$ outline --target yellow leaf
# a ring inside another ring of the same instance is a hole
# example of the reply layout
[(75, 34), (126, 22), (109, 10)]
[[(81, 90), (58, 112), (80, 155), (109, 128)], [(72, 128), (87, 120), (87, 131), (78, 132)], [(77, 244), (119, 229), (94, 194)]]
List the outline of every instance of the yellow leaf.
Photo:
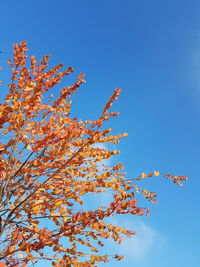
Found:
[(80, 196), (86, 193), (85, 191), (80, 191), (79, 194)]
[(58, 199), (55, 201), (55, 205), (58, 206), (62, 204), (63, 202), (64, 201)]
[(40, 210), (40, 206), (38, 204), (37, 206), (33, 206), (32, 209), (33, 211), (37, 211)]
[(110, 187), (110, 182), (106, 181), (108, 182), (105, 182), (105, 187), (108, 188)]
[(149, 194), (148, 193), (148, 190), (144, 189), (143, 191), (142, 189), (142, 193), (145, 195)]
[(33, 91), (33, 87), (34, 88), (36, 84), (35, 83), (31, 81), (25, 88), (25, 91), (29, 92)]
[(62, 191), (59, 189), (55, 189), (54, 194), (60, 194)]
[(32, 149), (29, 143), (27, 146), (27, 150), (28, 149), (32, 151)]
[(146, 173), (142, 173), (141, 176), (143, 179), (147, 177), (147, 174)]
[(160, 176), (160, 172), (158, 171), (154, 171), (154, 176)]
[(63, 222), (67, 222), (68, 220), (68, 218), (67, 217), (63, 217)]
[(36, 221), (31, 221), (31, 225), (36, 226), (38, 226), (39, 222), (40, 221), (34, 220)]

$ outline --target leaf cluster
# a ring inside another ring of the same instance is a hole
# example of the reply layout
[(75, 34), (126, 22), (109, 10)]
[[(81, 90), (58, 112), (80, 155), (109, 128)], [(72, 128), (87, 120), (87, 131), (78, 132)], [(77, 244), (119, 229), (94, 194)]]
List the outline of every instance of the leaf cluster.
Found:
[[(104, 245), (102, 240), (110, 238), (121, 244), (123, 235), (130, 237), (136, 233), (125, 228), (105, 223), (106, 219), (116, 214), (129, 214), (138, 215), (149, 214), (149, 208), (138, 206), (138, 201), (135, 196), (136, 191), (142, 193), (149, 202), (156, 203), (156, 194), (140, 188), (136, 184), (137, 180), (160, 176), (158, 171), (148, 174), (143, 173), (134, 179), (127, 179), (123, 171), (123, 166), (119, 163), (111, 167), (103, 162), (120, 153), (118, 150), (101, 149), (100, 144), (112, 143), (117, 144), (121, 138), (127, 137), (127, 133), (116, 135), (111, 135), (111, 128), (104, 128), (104, 122), (117, 115), (117, 112), (110, 112), (110, 108), (119, 95), (121, 90), (117, 88), (104, 108), (102, 114), (97, 120), (83, 121), (72, 117), (70, 113), (72, 101), (71, 97), (84, 82), (84, 74), (80, 73), (75, 84), (60, 89), (60, 94), (56, 99), (52, 93), (48, 101), (43, 95), (56, 87), (63, 78), (74, 71), (70, 66), (67, 70), (62, 71), (63, 64), (58, 65), (51, 69), (47, 68), (50, 56), (45, 56), (38, 63), (34, 56), (28, 57), (27, 42), (23, 42), (14, 45), (14, 59), (8, 61), (12, 71), (11, 83), (9, 85), (9, 92), (0, 108), (0, 133), (3, 140), (0, 144), (0, 266), (27, 266), (29, 262), (33, 263), (42, 260), (49, 260), (53, 266), (92, 266), (98, 262), (108, 262), (109, 255), (99, 255), (99, 249)], [(111, 192), (113, 199), (109, 205), (90, 210), (85, 206), (85, 198), (89, 199), (91, 194), (100, 194), (108, 190)], [(169, 175), (164, 176), (178, 184), (187, 177)], [(124, 258), (119, 255), (110, 255), (117, 260)]]

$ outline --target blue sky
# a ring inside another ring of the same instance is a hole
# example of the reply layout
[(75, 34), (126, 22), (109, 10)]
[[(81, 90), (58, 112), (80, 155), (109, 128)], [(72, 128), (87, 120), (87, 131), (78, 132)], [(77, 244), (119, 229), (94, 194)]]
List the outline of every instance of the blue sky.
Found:
[[(151, 209), (151, 216), (139, 218), (129, 217), (122, 219), (116, 218), (116, 222), (137, 230), (138, 236), (133, 240), (125, 241), (123, 246), (115, 249), (128, 257), (122, 262), (112, 262), (104, 266), (167, 267), (196, 267), (199, 263), (198, 255), (200, 250), (199, 240), (200, 232), (199, 228), (200, 218), (198, 211), (199, 206), (200, 170), (200, 144), (199, 140), (200, 134), (199, 116), (200, 104), (200, 2), (196, 0), (170, 0), (166, 1), (156, 0), (104, 0), (100, 1), (94, 0), (57, 0), (11, 1), (2, 1), (0, 11), (0, 51), (0, 65), (4, 68), (1, 72), (0, 80), (8, 80), (5, 60), (11, 57), (12, 43), (28, 40), (31, 53), (39, 57), (46, 54), (52, 54), (51, 64), (63, 62), (66, 67), (71, 66), (75, 68), (75, 76), (80, 72), (85, 72), (87, 83), (82, 86), (74, 99), (73, 112), (76, 116), (85, 119), (96, 118), (100, 113), (105, 103), (116, 87), (120, 87), (123, 91), (113, 110), (121, 113), (119, 117), (111, 121), (110, 125), (115, 133), (125, 131), (129, 133), (129, 137), (121, 142), (119, 147), (122, 153), (118, 158), (126, 168), (128, 176), (132, 177), (144, 172), (158, 170), (162, 172), (189, 176), (189, 180), (180, 188), (165, 180), (150, 183), (148, 187), (159, 193), (159, 204)], [(5, 83), (1, 88), (2, 98), (6, 92)], [(113, 244), (109, 243), (110, 249), (114, 249)]]

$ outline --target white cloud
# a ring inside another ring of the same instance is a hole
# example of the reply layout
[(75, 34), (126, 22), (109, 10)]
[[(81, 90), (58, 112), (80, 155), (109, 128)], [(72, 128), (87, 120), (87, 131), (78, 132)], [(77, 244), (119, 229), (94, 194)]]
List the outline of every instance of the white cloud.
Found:
[(135, 230), (137, 233), (134, 237), (130, 238), (126, 238), (121, 246), (120, 250), (122, 254), (137, 261), (139, 261), (146, 257), (149, 252), (153, 246), (155, 241), (156, 236), (156, 232), (150, 227), (146, 225), (140, 220), (139, 220), (134, 224)]
[(116, 245), (115, 250), (117, 254), (122, 255), (131, 260), (138, 262), (145, 260), (151, 252), (155, 251), (155, 247), (160, 249), (164, 248), (165, 242), (165, 238), (159, 234), (156, 230), (146, 224), (140, 219), (136, 217), (132, 219), (122, 218), (119, 219), (113, 218), (111, 223), (114, 225), (117, 225), (125, 227), (126, 229), (135, 231), (136, 233), (137, 234), (130, 238), (125, 237), (123, 241), (120, 245)]

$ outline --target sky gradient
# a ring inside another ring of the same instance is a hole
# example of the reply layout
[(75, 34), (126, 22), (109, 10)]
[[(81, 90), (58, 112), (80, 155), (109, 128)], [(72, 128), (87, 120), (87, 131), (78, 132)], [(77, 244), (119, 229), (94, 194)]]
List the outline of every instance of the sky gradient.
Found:
[(38, 57), (48, 54), (52, 55), (51, 61), (52, 65), (62, 62), (66, 67), (71, 66), (75, 69), (74, 79), (81, 72), (85, 72), (87, 82), (80, 89), (74, 98), (72, 114), (83, 119), (94, 119), (99, 116), (106, 102), (116, 87), (122, 88), (122, 94), (113, 107), (113, 111), (119, 111), (121, 115), (108, 123), (115, 133), (128, 132), (130, 136), (120, 142), (121, 155), (117, 158), (126, 168), (128, 177), (133, 177), (143, 172), (149, 172), (157, 170), (163, 173), (171, 173), (179, 175), (187, 175), (189, 179), (182, 188), (174, 185), (169, 181), (161, 180), (147, 184), (148, 188), (158, 193), (159, 204), (151, 209), (151, 215), (147, 217), (128, 216), (122, 219), (117, 217), (114, 221), (137, 231), (138, 235), (133, 239), (125, 240), (123, 246), (118, 247), (109, 241), (106, 248), (109, 252), (114, 250), (126, 256), (126, 260), (119, 262), (112, 261), (108, 264), (98, 266), (121, 267), (128, 266), (141, 267), (199, 267), (200, 235), (199, 195), (200, 181), (200, 126), (199, 122), (200, 98), (200, 2), (196, 0), (170, 0), (166, 1), (154, 0), (143, 0), (139, 1), (131, 0), (72, 0), (50, 0), (18, 1), (10, 0), (1, 2), (0, 15), (0, 64), (3, 68), (0, 74), (0, 80), (5, 81), (1, 88), (1, 100), (7, 92), (6, 82), (9, 82), (9, 74), (6, 59), (12, 58), (12, 47), (13, 43), (27, 40), (32, 54)]

